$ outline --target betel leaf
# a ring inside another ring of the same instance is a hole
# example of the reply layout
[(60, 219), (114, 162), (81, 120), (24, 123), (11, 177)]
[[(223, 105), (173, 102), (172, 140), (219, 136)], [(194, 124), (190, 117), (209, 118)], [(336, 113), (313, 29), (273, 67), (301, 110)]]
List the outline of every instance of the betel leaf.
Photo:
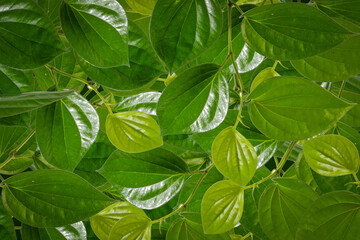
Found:
[(118, 202), (111, 205), (95, 215), (90, 218), (91, 227), (95, 234), (101, 239), (108, 239), (110, 232), (112, 228), (116, 223), (118, 221), (124, 217), (129, 215), (138, 214), (146, 216), (143, 210), (140, 209), (126, 202)]
[(109, 235), (109, 240), (151, 240), (151, 221), (147, 216), (136, 214), (132, 215), (128, 215), (124, 217), (117, 221), (115, 225), (112, 228)]
[(269, 78), (273, 77), (280, 76), (275, 70), (273, 67), (269, 67), (267, 68), (266, 68), (256, 75), (257, 76), (253, 79), (250, 90), (252, 92), (260, 83)]
[(359, 5), (357, 0), (316, 0), (315, 3), (318, 8), (330, 16), (335, 17), (340, 17), (353, 22), (359, 25), (360, 25), (360, 5)]
[(33, 164), (33, 161), (31, 157), (13, 157), (9, 158), (0, 164), (0, 174), (13, 175), (17, 173), (21, 172), (25, 170)]
[(271, 138), (278, 140), (298, 140), (307, 138), (326, 130), (339, 120), (353, 105), (346, 102), (336, 97), (332, 94), (318, 85), (308, 80), (296, 77), (285, 77), (276, 77), (267, 79), (257, 86), (254, 90), (247, 98), (252, 100), (249, 105), (249, 113), (253, 123), (262, 133)]
[(220, 132), (218, 136), (215, 139), (212, 146), (212, 160), (218, 170), (225, 176), (238, 184), (242, 185), (246, 185), (250, 181), (254, 174), (256, 170), (257, 164), (257, 157), (256, 152), (250, 142), (233, 127), (228, 127)]
[(235, 225), (239, 223), (242, 215), (244, 203), (244, 191), (242, 187), (235, 183), (229, 180), (224, 180), (216, 183), (209, 188), (206, 192), (203, 198), (201, 205), (201, 211), (202, 221), (204, 232), (209, 234), (222, 233), (231, 230)]
[(244, 19), (242, 23), (242, 30), (243, 36), (247, 43), (256, 51), (265, 56), (275, 60), (292, 60), (306, 58), (323, 52), (339, 44), (348, 38), (353, 34), (346, 30), (325, 14), (319, 10), (311, 6), (305, 4), (291, 3), (285, 3), (283, 4), (272, 4), (259, 7), (250, 10), (244, 14)]
[(116, 105), (113, 109), (113, 110), (117, 112), (122, 111), (138, 111), (149, 114), (150, 115), (156, 115), (156, 106), (159, 99), (161, 95), (161, 93), (157, 92), (145, 92), (139, 94), (128, 97), (123, 100)]
[(72, 173), (60, 170), (39, 170), (19, 174), (6, 179), (3, 183), (2, 199), (5, 207), (10, 214), (23, 223), (36, 227), (57, 227), (71, 224), (89, 217), (95, 214), (114, 202), (114, 201), (106, 196), (80, 177)]
[(139, 153), (127, 153), (119, 151), (114, 152), (99, 171), (113, 186), (121, 192), (127, 201), (140, 208), (151, 209), (162, 205), (167, 202), (178, 193), (184, 181), (184, 177), (189, 171), (188, 166), (181, 158), (170, 152), (161, 148), (158, 148), (150, 151)]
[(106, 119), (106, 132), (109, 139), (114, 146), (123, 151), (131, 153), (142, 152), (150, 150), (158, 147), (162, 145), (163, 143), (162, 137), (160, 135), (160, 129), (156, 121), (148, 114), (136, 111), (129, 111), (127, 112), (121, 112), (114, 114), (109, 114)]
[(150, 35), (151, 41), (158, 55), (165, 63), (169, 71), (174, 72), (179, 68), (191, 60), (197, 57), (214, 43), (221, 33), (222, 27), (222, 13), (218, 1), (214, 0), (180, 0), (178, 1), (168, 0), (158, 1), (153, 11), (150, 24)]
[(336, 135), (323, 135), (307, 141), (303, 145), (304, 153), (306, 161), (313, 170), (318, 173), (325, 176), (338, 176), (350, 174), (356, 174), (359, 168), (360, 163), (359, 154), (355, 146), (351, 141), (346, 138), (342, 136)]
[(129, 50), (129, 66), (121, 66), (109, 68), (102, 68), (96, 67), (88, 63), (76, 54), (78, 63), (87, 75), (94, 81), (102, 85), (125, 95), (133, 95), (134, 92), (138, 93), (151, 86), (159, 75), (164, 72), (163, 67), (159, 61), (149, 41), (142, 30), (137, 25), (130, 21), (128, 22), (129, 40), (128, 46)]
[(36, 118), (36, 138), (41, 152), (45, 159), (52, 165), (61, 169), (73, 171), (81, 159), (85, 154), (95, 140), (99, 129), (99, 118), (95, 110), (87, 100), (78, 93), (74, 93), (58, 102), (38, 110)]
[(54, 27), (49, 19), (40, 7), (31, 0), (9, 0), (0, 2), (0, 63), (14, 68), (23, 69), (30, 69), (42, 66), (61, 53), (64, 49), (60, 39), (57, 34)]
[(39, 108), (50, 104), (68, 96), (73, 93), (73, 90), (63, 90), (65, 91), (47, 92), (45, 91), (29, 92), (18, 94), (9, 95), (5, 94), (0, 96), (0, 118), (7, 117), (34, 110)]
[(3, 239), (12, 240), (17, 240), (15, 232), (14, 225), (11, 215), (6, 211), (4, 207), (1, 198), (0, 201), (0, 235)]
[(354, 76), (360, 72), (360, 64), (358, 64), (360, 61), (360, 36), (355, 36), (345, 41), (339, 45), (321, 54), (311, 57), (304, 59), (292, 61), (291, 62), (295, 69), (304, 76), (315, 81), (325, 82), (329, 82), (340, 81), (347, 79)]
[(34, 91), (34, 78), (31, 71), (23, 71), (14, 69), (4, 66), (0, 66), (0, 93), (3, 94), (15, 94)]
[(22, 240), (36, 240), (34, 239), (41, 240), (75, 240), (73, 239), (80, 240), (85, 240), (87, 239), (87, 235), (85, 227), (83, 223), (84, 222), (78, 222), (73, 224), (65, 226), (54, 228), (40, 228), (32, 227), (28, 225), (24, 224), (22, 224), (21, 229), (21, 234)]
[(297, 240), (337, 239), (347, 240), (351, 240), (359, 238), (360, 211), (359, 213), (360, 205), (360, 195), (345, 191), (336, 191), (323, 195), (312, 204), (302, 217), (297, 230), (296, 237)]
[(305, 210), (317, 199), (317, 195), (311, 188), (301, 181), (295, 179), (283, 178), (277, 178), (275, 183), (268, 186), (261, 196), (259, 203), (259, 218), (261, 226), (264, 231), (270, 239), (282, 240), (295, 239), (296, 230), (300, 220), (303, 215)]
[(9, 157), (9, 153), (14, 149), (18, 147), (30, 134), (31, 130), (24, 127), (16, 127), (0, 126), (0, 162), (3, 163)]
[(93, 65), (101, 67), (111, 67), (129, 64), (128, 53), (128, 25), (125, 12), (121, 5), (115, 0), (89, 0), (85, 1), (81, 0), (65, 0), (60, 8), (60, 17), (62, 29), (71, 45), (80, 56)]
[(152, 12), (155, 5), (157, 1), (155, 0), (126, 0), (126, 1), (132, 9), (138, 12), (143, 14), (150, 15)]
[(157, 114), (162, 135), (172, 134), (187, 133), (202, 132), (210, 130), (218, 126), (225, 118), (228, 109), (229, 93), (227, 82), (219, 71), (219, 66), (214, 64), (204, 64), (188, 69), (182, 73), (165, 88), (158, 102), (157, 109)]

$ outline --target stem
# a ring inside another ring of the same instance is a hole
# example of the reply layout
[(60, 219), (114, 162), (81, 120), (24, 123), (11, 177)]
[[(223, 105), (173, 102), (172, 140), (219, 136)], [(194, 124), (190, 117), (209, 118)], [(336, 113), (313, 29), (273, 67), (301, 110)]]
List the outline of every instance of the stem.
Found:
[(279, 62), (280, 61), (276, 60), (272, 68), (274, 71), (276, 67)]
[(244, 13), (240, 7), (236, 4), (233, 3), (232, 5), (239, 11), (241, 15), (244, 15)]
[(5, 180), (0, 174), (0, 178), (1, 182), (5, 181)]
[(12, 157), (12, 159), (25, 158), (32, 157), (35, 155), (33, 154), (25, 154), (21, 155), (17, 155)]
[(360, 182), (356, 174), (357, 173), (352, 173), (353, 176), (355, 180), (355, 183), (360, 186)]
[(346, 84), (346, 80), (347, 79), (343, 80), (339, 91), (338, 96), (340, 99), (342, 96), (342, 94), (344, 90)]
[(242, 121), (242, 115), (241, 117), (243, 105), (244, 99), (243, 94), (244, 93), (240, 92), (240, 106), (236, 121), (236, 122), (234, 126), (235, 130), (237, 126), (240, 121), (242, 125), (248, 128), (249, 128), (249, 127), (245, 125)]
[(298, 141), (292, 141), (290, 145), (286, 151), (284, 155), (280, 161), (280, 162), (277, 168), (271, 172), (271, 174), (255, 183), (244, 187), (244, 189), (247, 189), (254, 188), (260, 184), (266, 181), (274, 176), (279, 172), (280, 172), (283, 167), (285, 164), (291, 152), (295, 146), (297, 142)]

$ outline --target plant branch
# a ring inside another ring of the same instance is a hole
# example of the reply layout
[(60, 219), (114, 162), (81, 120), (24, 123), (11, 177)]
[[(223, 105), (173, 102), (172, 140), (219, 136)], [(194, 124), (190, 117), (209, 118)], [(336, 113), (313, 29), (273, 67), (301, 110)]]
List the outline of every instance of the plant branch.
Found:
[(360, 182), (356, 174), (357, 173), (352, 173), (353, 176), (355, 180), (355, 184), (359, 186), (360, 186)]
[(345, 88), (346, 83), (346, 79), (344, 80), (343, 80), (339, 91), (338, 96), (340, 99), (342, 96), (342, 94)]

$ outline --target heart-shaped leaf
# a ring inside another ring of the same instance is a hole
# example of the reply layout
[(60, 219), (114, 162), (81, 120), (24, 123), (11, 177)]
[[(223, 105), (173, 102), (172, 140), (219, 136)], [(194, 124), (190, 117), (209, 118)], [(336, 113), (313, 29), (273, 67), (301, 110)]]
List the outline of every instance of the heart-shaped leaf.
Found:
[(117, 239), (126, 240), (137, 240), (135, 239), (144, 240), (151, 240), (151, 220), (146, 216), (133, 214), (135, 215), (128, 215), (124, 217), (117, 221), (115, 225), (112, 228), (109, 235), (109, 240), (119, 240)]

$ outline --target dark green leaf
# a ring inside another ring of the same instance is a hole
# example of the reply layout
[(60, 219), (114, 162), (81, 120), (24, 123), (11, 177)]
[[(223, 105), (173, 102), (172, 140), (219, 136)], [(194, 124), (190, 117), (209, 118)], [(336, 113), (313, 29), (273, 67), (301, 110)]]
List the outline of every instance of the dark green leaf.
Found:
[(5, 207), (9, 213), (22, 222), (31, 226), (40, 227), (58, 227), (73, 223), (91, 216), (113, 203), (113, 200), (104, 195), (83, 179), (72, 173), (59, 170), (38, 170), (19, 174), (6, 179), (3, 183), (5, 184), (2, 193), (2, 197)]
[(62, 1), (60, 0), (35, 0), (35, 1), (44, 11), (49, 17), (56, 26), (60, 25), (59, 11)]
[(0, 174), (13, 175), (17, 173), (21, 172), (25, 170), (33, 164), (33, 161), (31, 157), (11, 157), (13, 158), (8, 158), (7, 160), (0, 164)]
[(0, 235), (2, 239), (11, 240), (17, 240), (14, 228), (14, 224), (11, 216), (5, 209), (3, 205), (1, 198), (0, 201)]
[(347, 125), (340, 122), (337, 123), (337, 128), (340, 135), (343, 136), (352, 141), (353, 144), (355, 145), (359, 152), (360, 152), (360, 135), (359, 131), (356, 130)]
[(14, 127), (0, 126), (0, 162), (3, 163), (9, 156), (10, 151), (16, 148), (20, 145), (22, 141), (24, 141), (31, 132), (31, 130), (24, 127)]
[(356, 0), (316, 0), (316, 6), (321, 10), (330, 16), (336, 17), (340, 17), (353, 22), (359, 25), (360, 25), (360, 6), (358, 1)]
[(108, 240), (119, 240), (117, 239), (126, 240), (151, 240), (151, 220), (147, 217), (143, 215), (139, 215), (136, 214), (132, 215), (128, 215), (118, 220), (111, 230), (109, 236)]
[(85, 227), (83, 223), (84, 222), (78, 222), (73, 224), (61, 227), (53, 228), (37, 228), (24, 224), (22, 224), (21, 231), (22, 240), (78, 240), (87, 240), (87, 236)]
[(34, 91), (34, 78), (31, 71), (22, 71), (6, 67), (7, 66), (1, 66), (0, 64), (0, 93), (3, 94), (15, 94)]

